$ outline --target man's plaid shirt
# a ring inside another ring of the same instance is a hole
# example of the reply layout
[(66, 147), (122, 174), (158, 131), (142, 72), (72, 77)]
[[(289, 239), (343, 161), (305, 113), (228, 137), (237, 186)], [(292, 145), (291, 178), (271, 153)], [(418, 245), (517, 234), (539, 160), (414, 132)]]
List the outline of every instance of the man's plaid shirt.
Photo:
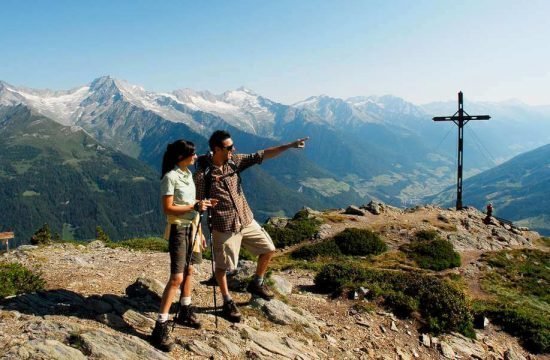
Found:
[[(211, 172), (212, 180), (209, 198), (218, 199), (218, 204), (212, 208), (212, 225), (214, 230), (222, 232), (239, 232), (253, 221), (253, 215), (244, 195), (243, 191), (239, 186), (239, 178), (230, 165), (225, 164), (221, 167), (212, 166)], [(264, 152), (260, 151), (252, 154), (236, 154), (231, 157), (236, 166), (239, 173), (253, 165), (262, 163), (264, 156)], [(198, 169), (194, 175), (194, 179), (197, 199), (201, 200), (205, 197), (206, 191), (205, 187), (206, 185), (204, 171)], [(219, 181), (214, 180), (219, 176), (221, 177)]]

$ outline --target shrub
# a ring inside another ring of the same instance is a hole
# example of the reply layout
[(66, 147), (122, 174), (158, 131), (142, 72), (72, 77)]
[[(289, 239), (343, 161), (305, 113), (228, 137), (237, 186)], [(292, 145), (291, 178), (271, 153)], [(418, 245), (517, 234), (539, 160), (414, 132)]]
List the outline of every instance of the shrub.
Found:
[(111, 240), (109, 236), (105, 233), (101, 226), (96, 226), (96, 239), (102, 241), (102, 242), (107, 243), (111, 242)]
[(165, 239), (153, 237), (146, 238), (134, 238), (125, 240), (118, 242), (106, 242), (106, 246), (113, 248), (122, 247), (142, 251), (149, 251), (168, 252), (168, 243)]
[(310, 245), (306, 245), (295, 250), (290, 254), (291, 258), (296, 259), (313, 260), (319, 257), (325, 256), (329, 256), (334, 257), (342, 254), (341, 253), (340, 249), (336, 244), (334, 240), (329, 240)]
[(422, 241), (429, 241), (434, 240), (439, 238), (439, 233), (435, 230), (421, 230), (417, 232), (416, 231), (415, 237), (417, 240)]
[(365, 276), (365, 270), (345, 264), (327, 264), (315, 275), (314, 282), (319, 291), (330, 293), (339, 290), (345, 285), (349, 285), (361, 281)]
[(378, 234), (366, 229), (348, 228), (335, 236), (334, 241), (344, 255), (353, 255), (362, 256), (372, 254), (379, 254), (387, 250), (387, 246)]
[(267, 224), (264, 227), (273, 240), (274, 244), (277, 248), (281, 248), (299, 243), (305, 240), (313, 238), (318, 231), (320, 223), (320, 221), (315, 219), (299, 218), (298, 219), (289, 221), (285, 228), (280, 228)]
[(22, 265), (17, 263), (0, 263), (0, 299), (9, 296), (40, 290), (44, 288), (45, 283), (41, 276), (33, 273)]
[(46, 222), (42, 227), (37, 230), (31, 238), (30, 241), (32, 245), (43, 245), (50, 244), (52, 239), (51, 238), (51, 232), (48, 224)]
[(408, 254), (421, 268), (439, 271), (446, 269), (460, 266), (461, 262), (460, 254), (455, 251), (452, 244), (449, 241), (438, 238), (439, 239), (416, 241), (412, 243), (407, 247), (403, 247)]
[(473, 319), (464, 293), (448, 281), (424, 274), (398, 271), (357, 268), (348, 264), (330, 264), (323, 267), (316, 276), (314, 280), (317, 288), (325, 292), (331, 292), (341, 290), (345, 287), (351, 287), (364, 286), (370, 289), (374, 296), (380, 296), (384, 298), (384, 304), (400, 315), (405, 316), (418, 310), (427, 323), (427, 330), (436, 333), (457, 331), (467, 336), (473, 336)]

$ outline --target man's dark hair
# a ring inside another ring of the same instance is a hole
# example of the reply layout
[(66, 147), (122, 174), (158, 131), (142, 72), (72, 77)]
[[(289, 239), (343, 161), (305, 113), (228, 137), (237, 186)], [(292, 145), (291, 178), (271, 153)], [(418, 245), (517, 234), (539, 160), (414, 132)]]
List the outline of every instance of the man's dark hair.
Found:
[(222, 148), (223, 146), (223, 141), (224, 141), (232, 136), (227, 131), (221, 130), (216, 130), (211, 136), (209, 140), (209, 146), (211, 151), (214, 152), (214, 149), (216, 146)]

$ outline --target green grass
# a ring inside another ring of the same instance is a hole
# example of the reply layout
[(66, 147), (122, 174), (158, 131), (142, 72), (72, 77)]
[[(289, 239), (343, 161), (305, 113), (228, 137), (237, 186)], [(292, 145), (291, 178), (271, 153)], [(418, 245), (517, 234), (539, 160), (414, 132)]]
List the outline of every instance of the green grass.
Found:
[(146, 238), (134, 238), (121, 241), (117, 242), (106, 242), (105, 245), (111, 248), (126, 248), (141, 251), (147, 251), (168, 252), (168, 241), (162, 238), (152, 237)]
[(43, 289), (45, 284), (44, 280), (41, 278), (40, 274), (36, 274), (31, 271), (20, 264), (16, 263), (0, 263), (0, 299), (10, 296), (15, 295), (32, 292)]
[(475, 311), (488, 317), (501, 326), (508, 332), (519, 337), (523, 342), (526, 348), (537, 353), (545, 353), (550, 352), (550, 253), (534, 249), (519, 249), (487, 253), (483, 255), (482, 260), (491, 267), (482, 274), (481, 285), (483, 290), (493, 295), (493, 299), (488, 301), (477, 301)]

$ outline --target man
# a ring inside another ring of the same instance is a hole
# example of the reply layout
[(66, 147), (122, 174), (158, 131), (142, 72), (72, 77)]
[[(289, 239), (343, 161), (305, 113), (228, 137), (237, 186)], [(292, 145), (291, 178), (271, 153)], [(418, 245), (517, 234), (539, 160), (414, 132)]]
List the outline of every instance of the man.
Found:
[(215, 276), (224, 300), (223, 313), (230, 321), (237, 322), (241, 321), (241, 314), (235, 304), (228, 290), (226, 272), (236, 268), (241, 244), (252, 253), (259, 256), (255, 275), (247, 290), (254, 295), (259, 296), (267, 300), (273, 299), (273, 293), (264, 282), (264, 276), (275, 250), (273, 242), (269, 236), (254, 219), (241, 187), (240, 173), (253, 165), (261, 164), (263, 160), (272, 158), (291, 148), (304, 148), (307, 138), (303, 138), (287, 144), (269, 148), (252, 154), (234, 154), (236, 149), (229, 133), (219, 129), (213, 133), (209, 140), (209, 146), (212, 153), (210, 157), (204, 158), (194, 176), (197, 193), (197, 199), (211, 198), (219, 200), (217, 206), (211, 209), (212, 213), (213, 260), (215, 261)]

